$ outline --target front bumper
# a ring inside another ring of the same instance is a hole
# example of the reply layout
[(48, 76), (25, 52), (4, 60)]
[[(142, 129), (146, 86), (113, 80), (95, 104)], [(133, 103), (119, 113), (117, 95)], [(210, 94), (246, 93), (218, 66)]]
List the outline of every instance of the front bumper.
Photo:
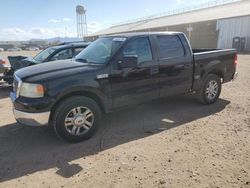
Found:
[(29, 126), (37, 126), (39, 127), (48, 125), (49, 122), (50, 112), (36, 113), (30, 113), (24, 112), (14, 109), (13, 108), (13, 112), (15, 117), (18, 123)]

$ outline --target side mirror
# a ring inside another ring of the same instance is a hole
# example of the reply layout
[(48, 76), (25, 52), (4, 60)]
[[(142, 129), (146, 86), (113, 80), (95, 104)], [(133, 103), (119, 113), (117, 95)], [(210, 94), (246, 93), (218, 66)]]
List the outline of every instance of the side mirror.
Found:
[(118, 62), (119, 68), (123, 69), (124, 68), (133, 68), (137, 67), (138, 61), (138, 57), (134, 55), (126, 55), (128, 56), (124, 56), (122, 60)]

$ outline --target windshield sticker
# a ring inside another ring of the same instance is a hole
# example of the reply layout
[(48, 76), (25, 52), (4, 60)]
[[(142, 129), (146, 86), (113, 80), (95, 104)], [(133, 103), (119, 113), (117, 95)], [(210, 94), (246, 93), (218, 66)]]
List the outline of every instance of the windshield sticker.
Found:
[(113, 38), (113, 40), (111, 41), (116, 42), (122, 42), (126, 41), (126, 38), (118, 37), (117, 38)]

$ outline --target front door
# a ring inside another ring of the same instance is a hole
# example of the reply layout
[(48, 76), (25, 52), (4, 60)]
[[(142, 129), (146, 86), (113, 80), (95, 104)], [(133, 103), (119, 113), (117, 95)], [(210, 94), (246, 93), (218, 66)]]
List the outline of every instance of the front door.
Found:
[(157, 98), (159, 95), (158, 80), (157, 76), (159, 71), (157, 62), (153, 55), (151, 47), (151, 43), (149, 37), (140, 37), (138, 38), (130, 39), (123, 49), (120, 55), (121, 58), (128, 55), (138, 56), (138, 63), (137, 67), (120, 69), (117, 65), (118, 62), (115, 62), (111, 72), (110, 78), (112, 90), (113, 107), (116, 108), (128, 105), (140, 103), (146, 101)]

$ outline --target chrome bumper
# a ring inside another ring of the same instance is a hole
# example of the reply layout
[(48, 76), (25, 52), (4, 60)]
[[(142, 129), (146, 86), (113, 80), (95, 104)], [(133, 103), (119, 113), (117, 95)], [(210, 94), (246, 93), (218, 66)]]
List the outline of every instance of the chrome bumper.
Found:
[(49, 122), (50, 112), (38, 113), (30, 113), (19, 111), (15, 109), (13, 109), (13, 112), (15, 117), (18, 123), (29, 126), (36, 126), (40, 127), (43, 126), (48, 125)]
[(235, 81), (236, 80), (238, 76), (238, 72), (235, 72), (233, 76), (232, 81)]

